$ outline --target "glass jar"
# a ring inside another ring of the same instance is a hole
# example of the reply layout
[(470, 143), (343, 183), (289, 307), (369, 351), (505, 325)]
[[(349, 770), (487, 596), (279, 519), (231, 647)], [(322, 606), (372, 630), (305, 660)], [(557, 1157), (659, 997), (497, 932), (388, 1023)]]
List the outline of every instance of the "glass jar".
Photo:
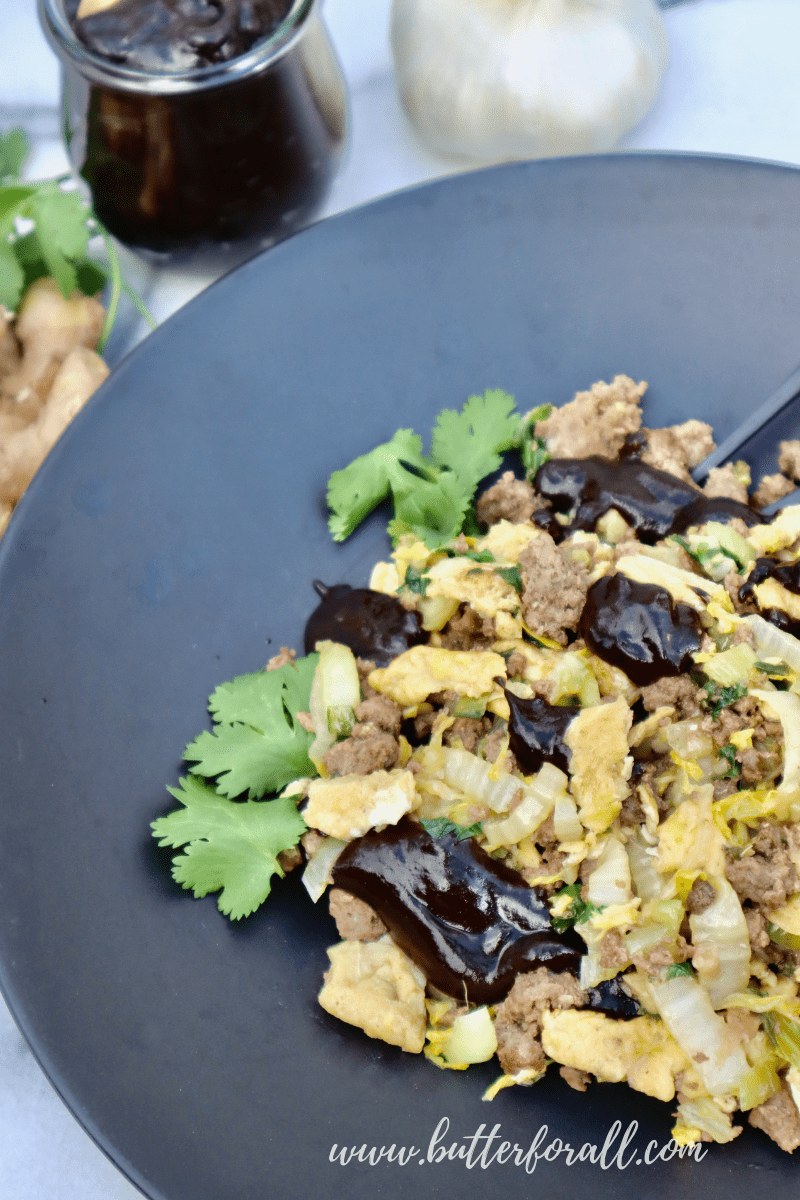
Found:
[(63, 131), (70, 161), (89, 186), (98, 218), (120, 241), (158, 263), (231, 266), (303, 227), (316, 215), (326, 199), (344, 150), (347, 121), (345, 83), (316, 0), (293, 0), (287, 14), (270, 35), (239, 56), (223, 62), (164, 75), (118, 64), (89, 50), (76, 36), (61, 0), (38, 0), (41, 24), (61, 63)]

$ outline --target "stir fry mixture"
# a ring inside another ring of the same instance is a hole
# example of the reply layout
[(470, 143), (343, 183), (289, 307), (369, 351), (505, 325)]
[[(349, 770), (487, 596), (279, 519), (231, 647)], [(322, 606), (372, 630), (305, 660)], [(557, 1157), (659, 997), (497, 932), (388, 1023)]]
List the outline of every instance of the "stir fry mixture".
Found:
[[(410, 429), (333, 475), (329, 490), (332, 535), (341, 541), (387, 495), (394, 501), (392, 558), (375, 566), (368, 589), (316, 581), (321, 602), (308, 621), (302, 658), (286, 647), (265, 668), (220, 686), (209, 701), (214, 724), (184, 751), (188, 774), (172, 792), (180, 807), (152, 824), (159, 843), (176, 848), (173, 877), (198, 897), (217, 891), (220, 910), (238, 920), (266, 899), (273, 877), (299, 866), (312, 900), (327, 901), (341, 940), (332, 947), (318, 1002), (331, 1014), (446, 1070), (498, 1058), (501, 1073), (485, 1099), (507, 1086), (533, 1084), (553, 1063), (573, 1089), (613, 1080), (671, 1104), (676, 1142), (730, 1141), (741, 1132), (737, 1111), (791, 1153), (800, 1139), (800, 504), (766, 517), (762, 509), (792, 492), (800, 479), (800, 441), (781, 444), (779, 471), (750, 492), (750, 470), (741, 462), (712, 471), (702, 491), (689, 474), (714, 446), (710, 427), (697, 420), (657, 431), (642, 427), (643, 385), (621, 375), (564, 403), (519, 415), (505, 392), (489, 392), (439, 416), (429, 456)], [(497, 475), (504, 454), (516, 449), (522, 469)]]

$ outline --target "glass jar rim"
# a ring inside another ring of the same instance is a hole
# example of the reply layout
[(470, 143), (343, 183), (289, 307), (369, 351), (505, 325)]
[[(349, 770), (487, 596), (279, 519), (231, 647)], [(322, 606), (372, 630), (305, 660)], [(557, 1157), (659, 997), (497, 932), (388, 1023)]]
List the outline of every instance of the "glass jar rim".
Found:
[(127, 91), (145, 92), (156, 95), (187, 93), (217, 87), (260, 72), (268, 67), (286, 52), (297, 39), (307, 18), (320, 0), (293, 0), (286, 16), (268, 37), (256, 43), (245, 53), (227, 61), (175, 72), (155, 73), (113, 62), (93, 52), (78, 39), (67, 18), (61, 0), (38, 0), (38, 13), (41, 26), (52, 47), (60, 57), (66, 56), (81, 74), (95, 82)]

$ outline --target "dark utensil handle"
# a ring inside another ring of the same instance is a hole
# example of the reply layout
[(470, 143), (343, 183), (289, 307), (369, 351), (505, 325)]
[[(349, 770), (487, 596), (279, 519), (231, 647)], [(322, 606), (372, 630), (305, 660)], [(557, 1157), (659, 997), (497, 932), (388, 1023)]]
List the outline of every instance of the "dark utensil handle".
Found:
[(800, 367), (798, 367), (765, 402), (761, 405), (708, 456), (692, 471), (692, 476), (697, 483), (702, 483), (710, 470), (733, 458), (743, 445), (762, 429), (767, 423), (800, 397)]

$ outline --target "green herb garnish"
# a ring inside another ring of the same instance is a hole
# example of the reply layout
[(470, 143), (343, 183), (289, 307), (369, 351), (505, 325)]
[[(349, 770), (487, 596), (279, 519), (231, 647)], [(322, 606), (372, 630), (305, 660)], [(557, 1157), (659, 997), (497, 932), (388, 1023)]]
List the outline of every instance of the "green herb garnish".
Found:
[(729, 744), (719, 749), (718, 756), (724, 759), (728, 764), (728, 769), (723, 773), (713, 778), (720, 779), (730, 778), (735, 779), (739, 777), (741, 773), (741, 765), (736, 761), (737, 748)]
[(694, 977), (695, 971), (689, 962), (682, 962), (680, 963), (673, 963), (666, 971), (665, 979), (670, 980), (678, 977), (685, 976)]
[(421, 819), (421, 825), (432, 838), (440, 838), (448, 834), (455, 836), (457, 841), (461, 841), (471, 837), (478, 837), (482, 832), (482, 826), (479, 821), (469, 826), (461, 826), (442, 816), (441, 818)]
[(343, 542), (377, 505), (391, 496), (395, 513), (388, 530), (395, 541), (405, 534), (417, 536), (433, 550), (457, 536), (468, 517), (473, 495), (480, 481), (502, 464), (501, 454), (516, 444), (518, 427), (513, 397), (497, 388), (469, 398), (459, 413), (449, 409), (440, 413), (434, 429), (430, 456), (423, 454), (421, 439), (411, 429), (399, 430), (393, 438), (330, 476), (327, 499), (331, 512), (329, 527), (334, 540)]
[[(77, 289), (88, 295), (96, 295), (108, 280), (112, 286), (105, 321), (97, 348), (102, 352), (115, 321), (120, 295), (125, 292), (143, 317), (154, 327), (155, 322), (141, 301), (123, 280), (117, 252), (111, 239), (89, 205), (73, 187), (69, 175), (38, 181), (23, 181), (20, 174), (28, 155), (28, 141), (22, 129), (13, 129), (0, 137), (0, 303), (12, 311), (16, 309), (25, 291), (37, 278), (52, 276), (65, 298)], [(103, 238), (109, 261), (108, 266), (90, 257), (88, 251), (90, 241), (95, 237)]]
[(700, 701), (702, 707), (710, 711), (714, 719), (718, 719), (723, 708), (728, 707), (747, 695), (747, 688), (745, 684), (739, 683), (730, 686), (722, 687), (708, 680), (703, 686), (708, 698)]
[(574, 925), (583, 923), (589, 920), (591, 916), (602, 910), (590, 901), (584, 901), (581, 896), (582, 884), (577, 882), (567, 886), (554, 894), (553, 899), (556, 900), (566, 895), (570, 897), (572, 902), (569, 912), (558, 916), (551, 915), (551, 923), (555, 932), (560, 934), (565, 932)]
[(151, 823), (153, 834), (160, 846), (185, 847), (184, 852), (173, 859), (173, 877), (183, 888), (192, 890), (196, 899), (219, 890), (218, 908), (235, 921), (251, 913), (270, 895), (272, 876), (285, 874), (276, 856), (295, 846), (307, 829), (293, 797), (280, 797), (275, 800), (235, 802), (220, 796), (213, 787), (190, 775), (180, 780), (180, 788), (167, 789), (183, 807)]

